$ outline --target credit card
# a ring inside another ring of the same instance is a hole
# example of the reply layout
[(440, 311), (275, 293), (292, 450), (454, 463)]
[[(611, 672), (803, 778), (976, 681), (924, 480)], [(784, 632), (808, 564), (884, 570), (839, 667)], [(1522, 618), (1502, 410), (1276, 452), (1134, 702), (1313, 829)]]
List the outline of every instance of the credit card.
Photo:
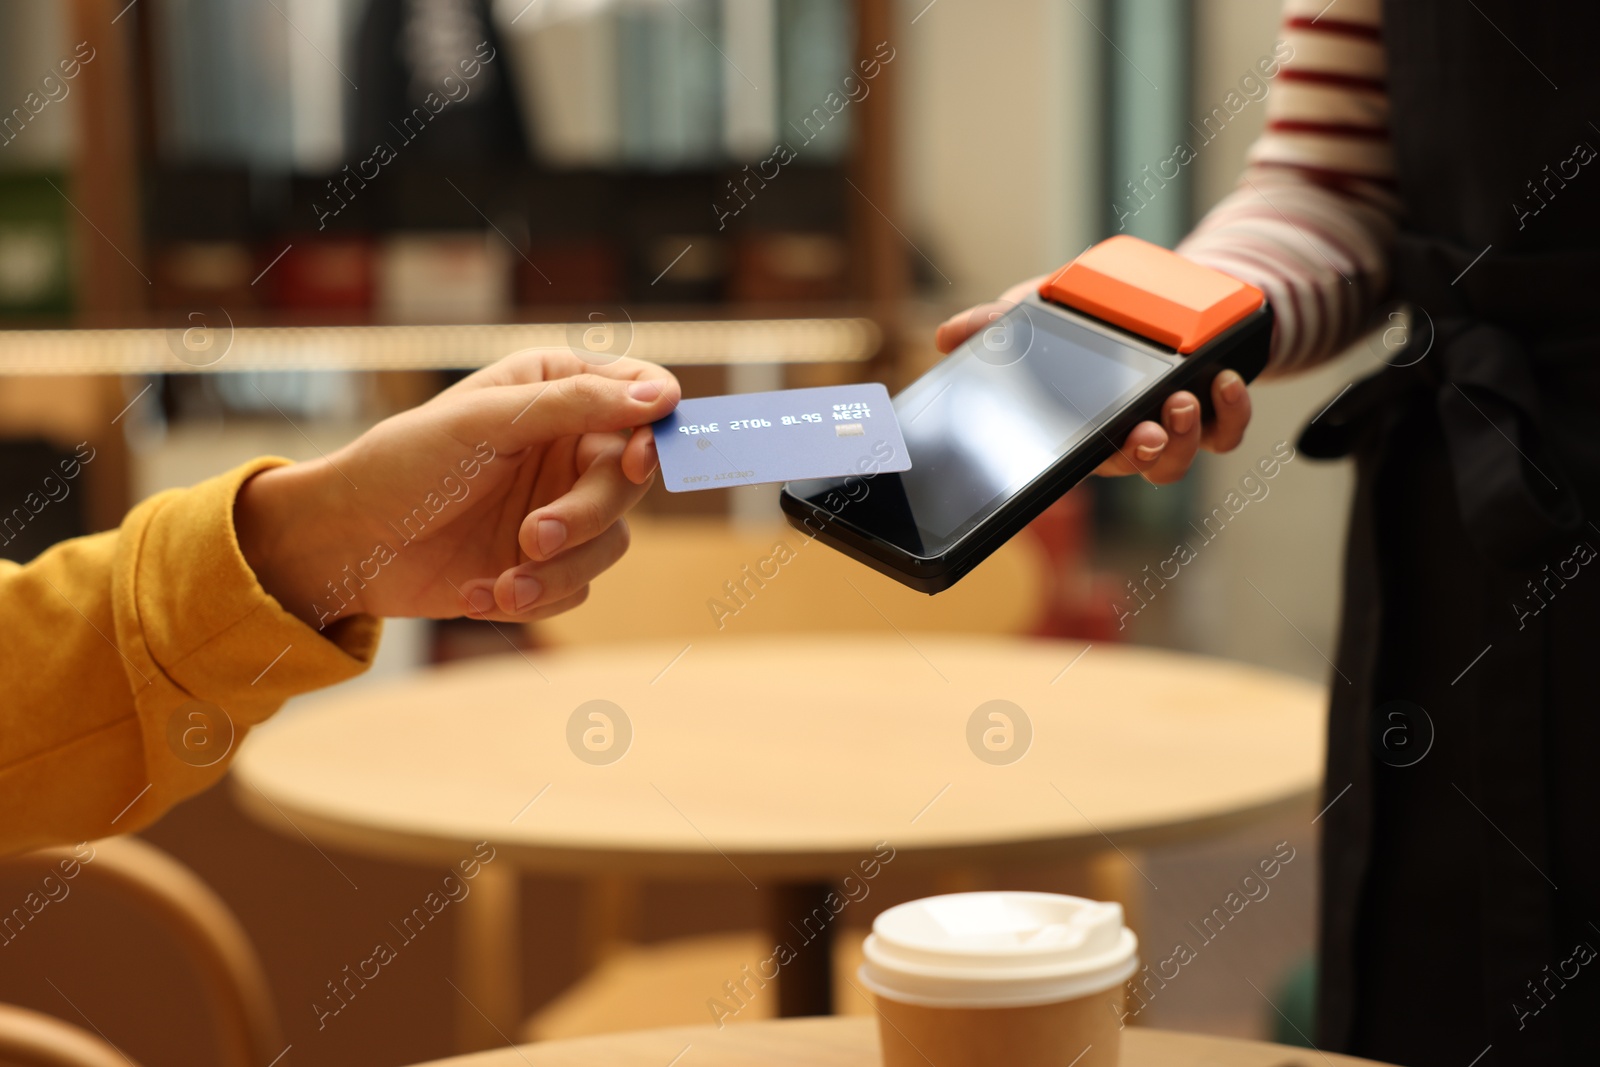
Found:
[(681, 492), (746, 485), (910, 470), (910, 459), (885, 386), (878, 382), (681, 400), (674, 412), (652, 426), (666, 489)]

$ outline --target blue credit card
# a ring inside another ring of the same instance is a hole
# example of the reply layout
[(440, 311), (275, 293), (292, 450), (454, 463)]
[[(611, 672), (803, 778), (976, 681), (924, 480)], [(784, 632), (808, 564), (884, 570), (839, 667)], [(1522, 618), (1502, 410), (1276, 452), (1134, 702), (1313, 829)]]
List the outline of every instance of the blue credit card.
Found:
[(672, 414), (652, 425), (666, 488), (673, 492), (908, 470), (911, 462), (885, 386), (877, 382), (682, 400)]

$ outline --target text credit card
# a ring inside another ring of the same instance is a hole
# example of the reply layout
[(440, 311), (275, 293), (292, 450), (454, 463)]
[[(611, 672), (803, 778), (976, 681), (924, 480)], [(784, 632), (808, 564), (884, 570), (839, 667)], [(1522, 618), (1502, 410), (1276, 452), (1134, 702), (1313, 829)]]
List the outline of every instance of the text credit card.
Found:
[(909, 470), (911, 463), (885, 387), (881, 382), (684, 399), (672, 414), (652, 425), (666, 488), (674, 492)]

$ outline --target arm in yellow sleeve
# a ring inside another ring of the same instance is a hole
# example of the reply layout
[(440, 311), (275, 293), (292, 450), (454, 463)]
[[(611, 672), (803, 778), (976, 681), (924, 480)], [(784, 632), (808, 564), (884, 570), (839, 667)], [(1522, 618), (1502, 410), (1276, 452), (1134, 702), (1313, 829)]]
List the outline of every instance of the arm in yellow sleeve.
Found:
[[(190, 488), (160, 493), (131, 510), (120, 529), (59, 544), (24, 566), (0, 562), (0, 669), (6, 692), (0, 708), (0, 854), (135, 830), (154, 821), (177, 802), (215, 784), (248, 728), (270, 716), (288, 697), (350, 678), (370, 665), (380, 626), (371, 616), (357, 616), (319, 633), (283, 609), (261, 586), (241, 553), (232, 520), (235, 498), (243, 482), (259, 471), (287, 462), (267, 457)], [(227, 754), (205, 754), (204, 744), (229, 747)]]
[[(650, 425), (672, 411), (682, 391), (670, 371), (626, 356), (597, 366), (567, 349), (529, 349), (479, 370), (420, 406), (387, 418), (330, 457), (302, 463), (263, 458), (189, 489), (161, 493), (136, 507), (118, 530), (60, 544), (24, 567), (0, 562), (0, 854), (136, 830), (219, 779), (242, 737), (291, 696), (350, 678), (370, 665), (382, 617), (477, 618), (520, 624), (568, 610), (627, 546), (623, 514), (643, 497), (656, 466)], [(560, 537), (541, 548), (542, 531), (553, 526)]]

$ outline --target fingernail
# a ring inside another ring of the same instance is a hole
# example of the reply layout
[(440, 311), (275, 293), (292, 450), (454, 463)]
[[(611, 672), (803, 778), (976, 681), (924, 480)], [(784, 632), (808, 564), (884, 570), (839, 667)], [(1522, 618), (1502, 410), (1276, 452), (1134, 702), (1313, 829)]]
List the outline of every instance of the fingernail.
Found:
[(1194, 427), (1196, 408), (1195, 404), (1186, 404), (1180, 407), (1174, 408), (1170, 414), (1170, 428), (1175, 434), (1182, 435), (1187, 434)]
[(542, 584), (536, 579), (527, 575), (518, 575), (513, 578), (513, 594), (515, 606), (518, 612), (524, 611), (536, 603), (542, 592)]
[(1244, 397), (1245, 387), (1243, 380), (1235, 371), (1227, 370), (1221, 376), (1221, 391), (1224, 400), (1231, 404), (1237, 403)]
[(561, 521), (552, 519), (541, 519), (537, 525), (537, 540), (540, 551), (543, 556), (547, 557), (554, 553), (567, 539), (568, 533), (566, 526)]
[(482, 615), (486, 615), (493, 612), (495, 608), (495, 600), (491, 589), (480, 586), (467, 593), (467, 600), (473, 612)]
[(1148, 462), (1157, 458), (1164, 450), (1165, 445), (1147, 445), (1143, 446), (1137, 446), (1135, 454), (1140, 460)]
[(661, 394), (661, 386), (655, 381), (638, 381), (631, 384), (628, 389), (629, 396), (637, 401), (646, 402), (651, 402), (657, 399)]

